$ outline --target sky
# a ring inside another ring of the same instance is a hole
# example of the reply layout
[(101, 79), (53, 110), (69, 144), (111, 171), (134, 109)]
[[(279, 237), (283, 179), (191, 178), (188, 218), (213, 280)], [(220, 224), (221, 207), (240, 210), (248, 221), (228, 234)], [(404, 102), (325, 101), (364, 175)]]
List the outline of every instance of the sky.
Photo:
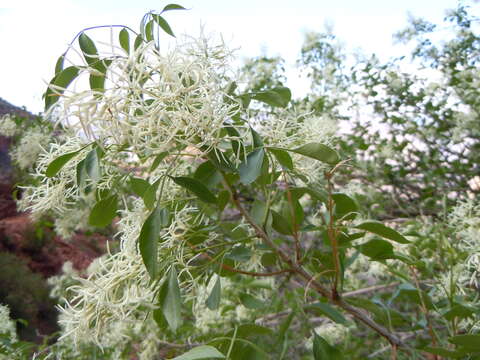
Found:
[(305, 33), (309, 31), (323, 31), (327, 23), (333, 25), (333, 31), (349, 50), (360, 49), (367, 53), (376, 53), (383, 59), (399, 55), (399, 47), (392, 47), (392, 34), (406, 26), (408, 12), (437, 23), (443, 19), (445, 10), (456, 7), (457, 0), (239, 0), (178, 0), (166, 1), (154, 0), (0, 0), (0, 97), (17, 106), (24, 106), (33, 113), (39, 113), (44, 109), (41, 96), (53, 74), (56, 60), (63, 53), (74, 36), (84, 28), (98, 25), (123, 24), (137, 30), (143, 14), (150, 10), (160, 10), (167, 4), (173, 2), (186, 7), (189, 11), (168, 12), (165, 16), (175, 33), (198, 34), (201, 24), (209, 32), (222, 33), (231, 48), (238, 48), (237, 54), (240, 59), (266, 54), (274, 56), (279, 55), (285, 57), (293, 95), (303, 91), (301, 82), (295, 81), (296, 73), (292, 70), (299, 53)]

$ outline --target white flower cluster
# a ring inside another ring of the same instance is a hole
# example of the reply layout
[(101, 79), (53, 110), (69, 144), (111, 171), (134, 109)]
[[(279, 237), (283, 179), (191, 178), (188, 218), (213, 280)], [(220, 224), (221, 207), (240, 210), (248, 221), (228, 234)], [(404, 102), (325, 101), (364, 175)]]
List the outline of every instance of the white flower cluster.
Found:
[(290, 110), (278, 110), (277, 114), (268, 114), (255, 125), (255, 129), (263, 136), (264, 140), (268, 145), (287, 148), (294, 148), (312, 142), (319, 142), (327, 145), (331, 144), (337, 131), (337, 123), (332, 119), (326, 116), (318, 117), (314, 117), (296, 113)]
[(67, 296), (67, 288), (77, 283), (78, 279), (80, 275), (78, 271), (73, 268), (73, 264), (69, 261), (66, 261), (62, 266), (62, 273), (58, 275), (53, 276), (47, 279), (47, 282), (50, 287), (50, 297), (55, 298), (61, 300)]
[(454, 230), (459, 242), (458, 247), (469, 254), (466, 262), (463, 266), (463, 274), (462, 278), (470, 278), (469, 282), (477, 288), (480, 288), (480, 205), (475, 199), (470, 199), (459, 203), (456, 207), (455, 206), (449, 216), (449, 224)]
[(343, 342), (348, 334), (349, 334), (350, 330), (349, 328), (341, 324), (336, 323), (328, 322), (314, 329), (315, 333), (319, 336), (323, 338), (332, 345), (338, 344)]
[(88, 222), (89, 216), (95, 200), (93, 196), (84, 196), (83, 201), (74, 208), (65, 210), (61, 216), (55, 217), (54, 222), (54, 229), (56, 234), (60, 236), (65, 240), (69, 240), (76, 231), (83, 231), (92, 229)]
[[(321, 337), (331, 345), (334, 346), (343, 343), (346, 339), (352, 330), (356, 326), (353, 324), (349, 324), (349, 326), (345, 326), (341, 324), (331, 322), (327, 322), (315, 328), (314, 330), (317, 335)], [(305, 347), (310, 350), (312, 349), (313, 345), (313, 335), (305, 343)]]
[(227, 61), (231, 55), (223, 43), (211, 46), (205, 38), (184, 40), (172, 50), (162, 53), (157, 51), (153, 42), (142, 44), (127, 56), (115, 56), (108, 69), (107, 76), (107, 85), (104, 92), (83, 91), (71, 93), (67, 90), (61, 100), (65, 112), (64, 117), (77, 124), (88, 137), (100, 139), (119, 145), (129, 144), (135, 153), (140, 156), (147, 156), (180, 147), (192, 146), (209, 148), (218, 144), (220, 140), (219, 132), (225, 120), (234, 115), (239, 106), (234, 102), (225, 102), (226, 75), (228, 70)]
[[(332, 145), (335, 140), (337, 129), (337, 121), (326, 115), (320, 117), (298, 114), (290, 110), (279, 110), (274, 114), (266, 114), (254, 127), (263, 138), (265, 143), (269, 145), (289, 149), (293, 149), (309, 143), (321, 143), (325, 145)], [(294, 162), (296, 169), (314, 181), (322, 174), (322, 170), (326, 169), (325, 165), (318, 161), (312, 161), (302, 155), (290, 153)]]
[[(141, 200), (133, 200), (132, 210), (124, 210), (118, 224), (120, 232), (120, 251), (98, 259), (88, 272), (88, 278), (77, 278), (78, 282), (67, 289), (71, 296), (65, 300), (65, 305), (61, 307), (61, 316), (59, 321), (64, 330), (62, 338), (77, 345), (92, 342), (103, 348), (112, 347), (114, 341), (118, 342), (117, 346), (121, 346), (121, 341), (134, 340), (142, 343), (142, 348), (145, 353), (142, 359), (151, 359), (146, 354), (154, 354), (152, 348), (157, 349), (162, 336), (157, 334), (155, 322), (151, 319), (153, 311), (156, 307), (155, 297), (158, 284), (152, 283), (138, 249), (138, 235), (148, 213)], [(168, 265), (176, 262), (181, 269), (180, 273), (189, 274), (185, 258), (192, 258), (182, 244), (182, 237), (197, 217), (197, 210), (186, 206), (175, 213), (171, 226), (162, 232), (159, 246), (160, 272), (165, 272)], [(180, 283), (181, 288), (187, 293), (192, 288), (193, 279)], [(146, 338), (141, 334), (152, 334)]]
[[(88, 150), (87, 148), (81, 150), (85, 145), (81, 138), (77, 137), (68, 137), (64, 143), (51, 143), (49, 150), (41, 153), (36, 167), (34, 177), (40, 180), (40, 184), (33, 186), (28, 186), (22, 187), (24, 190), (23, 198), (17, 204), (20, 210), (25, 211), (30, 211), (35, 216), (41, 215), (47, 211), (52, 210), (58, 214), (62, 214), (78, 200), (80, 196), (78, 189), (71, 185), (76, 183), (76, 167), (79, 162), (84, 159)], [(58, 176), (51, 178), (45, 177), (45, 172), (48, 166), (52, 161), (64, 154), (75, 151), (79, 151), (78, 155), (64, 165)]]
[(16, 331), (16, 325), (14, 321), (10, 318), (10, 310), (8, 306), (0, 304), (0, 335), (6, 335), (11, 342), (15, 342), (19, 340), (18, 339)]
[(96, 271), (86, 279), (79, 279), (79, 284), (73, 286), (68, 289), (73, 295), (70, 299), (66, 299), (65, 304), (61, 309), (62, 315), (59, 321), (64, 330), (62, 338), (71, 337), (75, 344), (86, 342), (94, 342), (103, 347), (104, 338), (118, 322), (127, 322), (140, 319), (143, 312), (139, 309), (143, 307), (145, 311), (152, 308), (155, 291), (137, 248), (137, 238), (146, 215), (145, 210), (138, 201), (132, 211), (126, 211), (119, 225), (121, 233), (121, 248), (118, 253), (109, 255), (99, 260)]
[(0, 117), (0, 135), (8, 137), (12, 137), (16, 135), (18, 131), (18, 129), (17, 125), (13, 120), (11, 115), (7, 114)]
[(388, 276), (387, 268), (380, 262), (371, 260), (367, 257), (361, 254), (360, 253), (353, 263), (345, 270), (345, 289), (351, 290), (367, 286), (372, 286), (379, 283), (380, 281)]
[(18, 142), (10, 154), (12, 158), (18, 165), (20, 169), (31, 169), (37, 160), (38, 156), (51, 140), (51, 136), (43, 132), (39, 127), (35, 126), (22, 133), (22, 135)]

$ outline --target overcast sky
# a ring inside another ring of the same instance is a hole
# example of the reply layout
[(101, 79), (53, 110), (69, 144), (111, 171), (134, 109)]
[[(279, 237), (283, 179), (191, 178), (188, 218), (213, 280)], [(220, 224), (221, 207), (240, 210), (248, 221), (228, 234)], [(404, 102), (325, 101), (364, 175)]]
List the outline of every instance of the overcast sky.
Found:
[(0, 97), (18, 106), (25, 106), (35, 114), (43, 110), (41, 95), (45, 89), (45, 82), (52, 78), (55, 62), (75, 35), (84, 28), (97, 25), (122, 24), (138, 29), (140, 20), (144, 13), (150, 10), (160, 10), (171, 1), (191, 9), (186, 12), (172, 12), (165, 15), (175, 32), (197, 34), (200, 24), (204, 24), (207, 30), (222, 33), (234, 48), (239, 48), (238, 57), (256, 56), (263, 53), (283, 56), (291, 67), (296, 61), (305, 31), (323, 31), (326, 22), (333, 24), (335, 34), (351, 49), (360, 48), (367, 52), (374, 52), (385, 58), (391, 55), (399, 55), (392, 47), (392, 34), (406, 25), (408, 12), (438, 22), (443, 18), (445, 9), (455, 8), (457, 0), (241, 0), (184, 0), (161, 1), (154, 0), (0, 0)]

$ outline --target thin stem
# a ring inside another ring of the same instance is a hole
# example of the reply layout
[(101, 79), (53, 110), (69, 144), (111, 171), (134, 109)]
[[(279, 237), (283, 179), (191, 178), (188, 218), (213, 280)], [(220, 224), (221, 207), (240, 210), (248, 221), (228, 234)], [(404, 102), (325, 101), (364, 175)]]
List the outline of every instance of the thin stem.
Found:
[(234, 332), (232, 337), (228, 351), (226, 357), (227, 360), (229, 360), (231, 355), (232, 349), (233, 351), (233, 346), (235, 342), (237, 334), (238, 327), (236, 325), (234, 331)]

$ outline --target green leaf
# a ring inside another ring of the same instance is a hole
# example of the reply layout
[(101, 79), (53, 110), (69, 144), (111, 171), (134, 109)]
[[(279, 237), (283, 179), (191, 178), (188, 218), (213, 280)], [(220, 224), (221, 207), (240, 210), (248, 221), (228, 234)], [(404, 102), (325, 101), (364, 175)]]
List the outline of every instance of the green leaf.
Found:
[(251, 134), (252, 134), (253, 146), (254, 149), (261, 147), (263, 147), (263, 141), (260, 135), (252, 128), (250, 128)]
[(55, 76), (63, 70), (65, 54), (62, 54), (57, 60), (55, 67)]
[(267, 219), (268, 212), (266, 203), (262, 201), (257, 199), (253, 203), (251, 211), (251, 216), (255, 223), (261, 226), (262, 227), (264, 226)]
[(152, 210), (155, 204), (156, 199), (156, 195), (160, 182), (161, 179), (158, 179), (157, 181), (152, 184), (150, 184), (146, 190), (144, 192), (142, 196), (144, 203), (147, 208), (147, 209)]
[(338, 219), (343, 218), (345, 215), (350, 214), (345, 220), (352, 220), (357, 215), (355, 214), (358, 210), (358, 207), (355, 201), (347, 195), (342, 193), (331, 194), (335, 204), (335, 214)]
[(326, 316), (335, 322), (341, 324), (346, 324), (347, 322), (346, 318), (343, 315), (343, 314), (328, 304), (326, 303), (321, 302), (317, 302), (309, 305), (305, 308), (307, 309), (314, 310), (314, 311)]
[(367, 256), (373, 260), (382, 260), (394, 258), (395, 255), (393, 251), (393, 247), (391, 243), (387, 241), (380, 239), (373, 239), (363, 244), (358, 247), (359, 251), (364, 255)]
[(260, 175), (257, 179), (257, 183), (262, 186), (267, 186), (272, 184), (274, 180), (274, 178), (279, 176), (280, 174), (279, 172), (275, 173), (276, 172), (270, 172), (270, 164), (268, 156), (264, 156), (263, 159)]
[(160, 12), (162, 13), (173, 10), (187, 10), (187, 9), (180, 5), (176, 4), (169, 4), (164, 7), (164, 9)]
[(248, 154), (248, 155), (246, 160), (240, 164), (239, 169), (240, 179), (243, 184), (249, 184), (255, 181), (259, 177), (261, 173), (264, 155), (264, 148), (259, 148)]
[(173, 332), (176, 332), (177, 328), (182, 325), (181, 308), (181, 297), (180, 290), (178, 282), (176, 268), (172, 266), (163, 283), (160, 292), (160, 305), (164, 316), (169, 326)]
[(79, 44), (83, 54), (86, 61), (90, 66), (103, 73), (105, 71), (105, 67), (99, 59), (97, 49), (93, 41), (83, 32), (79, 37)]
[(130, 179), (130, 186), (132, 190), (137, 196), (142, 197), (150, 185), (149, 182), (141, 178), (136, 178), (134, 177)]
[(95, 182), (99, 180), (101, 176), (100, 166), (99, 153), (99, 148), (95, 146), (87, 155), (85, 159), (85, 168), (86, 172), (91, 179)]
[(407, 283), (402, 283), (404, 284), (399, 285), (396, 292), (392, 298), (393, 299), (397, 298), (401, 299), (403, 304), (406, 298), (421, 306), (425, 304), (426, 308), (430, 310), (434, 308), (433, 303), (429, 295), (425, 292), (421, 290), (419, 291), (416, 287), (411, 284)]
[(231, 137), (231, 141), (230, 139), (232, 149), (235, 156), (239, 158), (244, 158), (245, 148), (242, 141), (238, 140), (236, 140), (241, 138), (239, 133), (236, 128), (232, 126), (227, 125), (223, 127), (227, 132), (227, 134)]
[(225, 190), (223, 191), (221, 191), (218, 195), (217, 201), (218, 207), (220, 212), (223, 212), (230, 199), (230, 195), (229, 191)]
[(152, 14), (153, 19), (157, 22), (157, 23), (165, 32), (173, 37), (175, 37), (175, 36), (170, 26), (166, 20), (161, 16), (160, 15)]
[(207, 187), (197, 180), (192, 178), (186, 177), (170, 177), (175, 183), (181, 186), (195, 194), (199, 199), (207, 203), (216, 204), (217, 200), (215, 196)]
[(333, 165), (339, 162), (340, 159), (336, 151), (327, 146), (320, 143), (309, 143), (297, 148), (292, 150), (287, 148), (287, 150), (321, 161)]
[(152, 172), (158, 167), (161, 162), (168, 154), (168, 152), (163, 152), (158, 155), (157, 155), (152, 163), (151, 167), (150, 168), (150, 172)]
[(238, 95), (237, 98), (240, 99), (241, 103), (243, 109), (247, 109), (249, 106), (252, 98), (252, 94), (240, 94), (242, 95)]
[[(285, 200), (282, 205), (281, 212), (282, 215), (286, 220), (291, 228), (297, 231), (304, 219), (304, 215), (303, 208), (296, 197), (294, 193), (291, 193), (291, 199), (289, 199), (287, 191), (285, 194)], [(293, 207), (293, 213), (291, 212)]]
[(149, 274), (152, 279), (156, 279), (158, 264), (158, 254), (157, 254), (159, 235), (160, 237), (160, 231), (163, 227), (168, 225), (168, 211), (157, 207), (148, 217), (142, 227), (139, 238), (139, 248), (144, 263)]
[(152, 20), (151, 20), (146, 24), (145, 29), (145, 37), (147, 41), (152, 41), (153, 39), (153, 25), (154, 21)]
[(206, 306), (211, 310), (215, 310), (219, 307), (221, 296), (221, 279), (218, 275), (215, 283), (211, 291), (211, 292), (206, 301)]
[(275, 253), (271, 252), (267, 252), (263, 254), (261, 260), (261, 264), (265, 267), (267, 267), (275, 265), (277, 262), (277, 256)]
[(273, 107), (286, 107), (291, 99), (291, 92), (289, 88), (283, 87), (280, 87), (272, 89), (266, 91), (258, 92), (251, 94), (251, 98), (260, 101), (269, 105)]
[(291, 225), (282, 215), (277, 212), (273, 210), (271, 210), (272, 216), (272, 226), (274, 230), (281, 234), (286, 235), (292, 235), (293, 231)]
[(274, 148), (268, 148), (268, 151), (273, 154), (282, 167), (289, 170), (293, 171), (293, 166), (294, 168), (293, 162), (288, 152), (282, 149)]
[(247, 293), (244, 293), (240, 295), (240, 300), (241, 302), (246, 308), (251, 309), (260, 309), (265, 308), (266, 304), (257, 298)]
[(139, 46), (143, 43), (143, 39), (141, 35), (137, 35), (134, 42), (134, 49), (137, 50)]
[(194, 348), (183, 354), (170, 360), (186, 360), (217, 359), (223, 359), (226, 357), (221, 353), (214, 347), (206, 345), (202, 345)]
[(225, 256), (226, 258), (239, 262), (244, 262), (249, 261), (252, 255), (252, 254), (251, 250), (246, 247), (242, 245), (240, 245), (233, 247)]
[(194, 178), (207, 186), (207, 187), (212, 188), (216, 186), (221, 181), (222, 177), (220, 173), (215, 166), (211, 161), (206, 161), (198, 166), (194, 174)]
[(84, 159), (77, 163), (76, 170), (76, 179), (77, 187), (82, 190), (85, 185), (86, 179), (88, 175), (87, 174), (85, 168), (85, 159)]
[(119, 42), (122, 48), (128, 53), (130, 52), (130, 42), (128, 30), (124, 28), (124, 29), (121, 30), (119, 34)]
[(411, 243), (406, 238), (395, 230), (386, 226), (379, 222), (372, 221), (368, 221), (356, 226), (356, 228), (370, 232), (388, 239), (402, 244), (406, 244)]
[(326, 193), (322, 193), (311, 187), (293, 187), (289, 189), (293, 196), (294, 194), (298, 199), (301, 198), (304, 194), (308, 194), (311, 198), (313, 200), (325, 203), (329, 200), (327, 200), (327, 195)]
[(471, 317), (475, 314), (476, 310), (476, 309), (470, 306), (468, 306), (460, 304), (455, 304), (449, 309), (441, 315), (447, 320), (450, 321), (456, 318), (464, 319), (465, 318)]
[(98, 56), (97, 48), (96, 47), (93, 41), (83, 32), (82, 32), (79, 37), (78, 41), (86, 61), (88, 62), (92, 61), (92, 56)]
[(79, 72), (79, 67), (71, 66), (64, 69), (53, 77), (45, 94), (45, 110), (47, 110), (54, 104), (59, 100), (60, 96), (73, 80), (78, 76)]
[(91, 212), (89, 218), (89, 224), (96, 227), (104, 227), (110, 224), (113, 219), (116, 215), (117, 212), (118, 198), (116, 194), (100, 200), (96, 203)]
[(60, 156), (51, 162), (48, 166), (45, 172), (45, 175), (50, 178), (55, 176), (63, 167), (69, 161), (78, 154), (81, 150), (76, 150), (78, 151), (71, 152)]
[(313, 350), (314, 360), (340, 360), (345, 359), (341, 353), (338, 349), (332, 346), (325, 340), (321, 337), (314, 333), (313, 346)]
[(480, 334), (465, 334), (463, 335), (459, 335), (451, 337), (448, 340), (449, 342), (458, 346), (461, 346), (470, 350), (476, 350), (480, 351)]
[(98, 91), (102, 91), (104, 90), (105, 78), (106, 80), (105, 76), (95, 75), (90, 75), (89, 80), (89, 82), (91, 90)]

